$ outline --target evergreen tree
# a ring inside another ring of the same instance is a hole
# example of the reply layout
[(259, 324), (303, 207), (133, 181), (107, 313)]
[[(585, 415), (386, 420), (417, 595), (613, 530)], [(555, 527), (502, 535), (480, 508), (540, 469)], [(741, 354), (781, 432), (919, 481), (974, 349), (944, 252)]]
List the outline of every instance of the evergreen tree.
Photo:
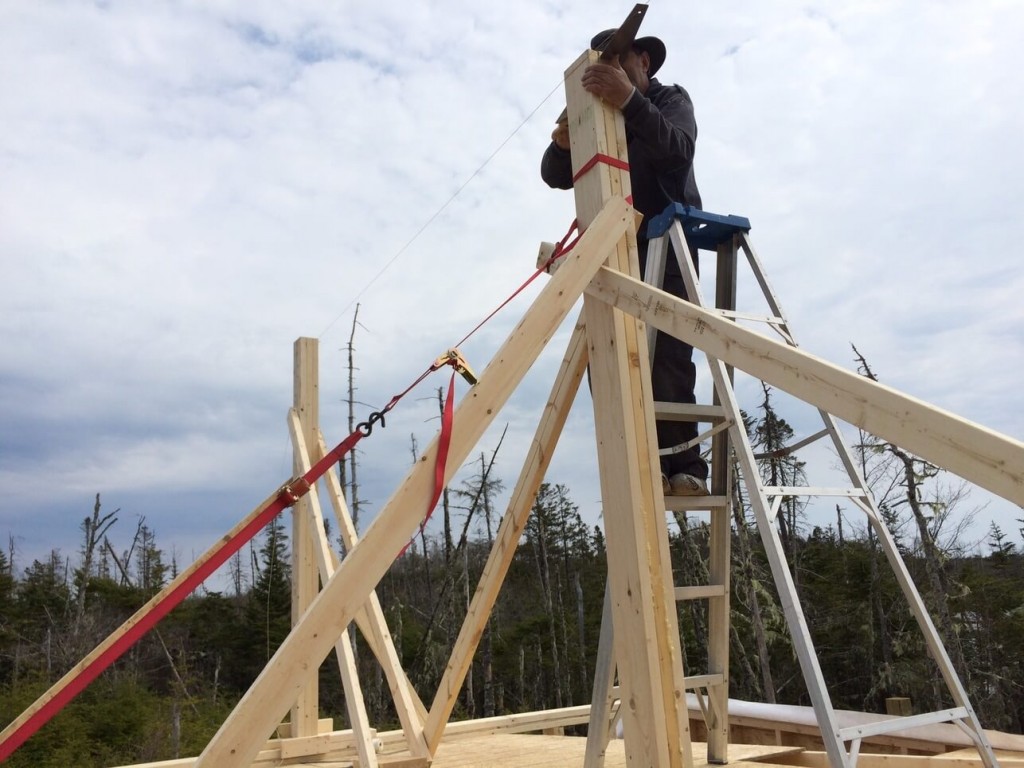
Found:
[(239, 641), (248, 663), (249, 681), (259, 673), (287, 635), (291, 627), (291, 593), (289, 553), (284, 523), (279, 515), (269, 523), (263, 532), (263, 543), (258, 552), (258, 571), (253, 585), (247, 597), (244, 618), (245, 634)]
[(156, 545), (155, 533), (146, 524), (140, 524), (139, 531), (139, 539), (135, 555), (136, 561), (136, 585), (148, 594), (155, 594), (165, 585), (168, 571), (167, 567), (163, 562), (163, 553)]

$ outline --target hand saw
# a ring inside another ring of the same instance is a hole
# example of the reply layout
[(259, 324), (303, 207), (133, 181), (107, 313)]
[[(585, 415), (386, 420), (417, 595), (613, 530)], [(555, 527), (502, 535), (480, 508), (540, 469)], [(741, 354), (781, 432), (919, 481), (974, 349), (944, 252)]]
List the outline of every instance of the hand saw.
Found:
[[(636, 38), (637, 33), (646, 13), (648, 4), (637, 3), (623, 22), (613, 34), (608, 37), (598, 50), (600, 54), (599, 61), (608, 63), (616, 56), (621, 56), (629, 52)], [(555, 123), (566, 123), (568, 119), (567, 107), (562, 112)]]

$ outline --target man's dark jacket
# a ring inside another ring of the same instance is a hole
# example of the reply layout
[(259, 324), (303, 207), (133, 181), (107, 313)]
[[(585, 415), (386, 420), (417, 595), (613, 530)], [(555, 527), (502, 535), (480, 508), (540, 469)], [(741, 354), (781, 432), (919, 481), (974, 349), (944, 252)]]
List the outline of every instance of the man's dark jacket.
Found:
[[(641, 274), (646, 260), (647, 222), (666, 208), (670, 202), (680, 202), (701, 208), (701, 200), (693, 174), (693, 160), (697, 132), (692, 103), (686, 91), (677, 85), (664, 86), (652, 78), (646, 94), (634, 93), (623, 109), (634, 207), (645, 216), (638, 237)], [(652, 394), (655, 400), (691, 404), (695, 402), (694, 390), (696, 375), (691, 346), (660, 331), (656, 336), (654, 360), (651, 371)], [(552, 187), (567, 189), (573, 186), (570, 152), (561, 149), (552, 142), (544, 154), (541, 169), (542, 178)], [(708, 475), (708, 467), (696, 447), (664, 457), (661, 462), (662, 471), (667, 478), (681, 472), (705, 480)], [(697, 435), (697, 423), (658, 420), (657, 424), (658, 444), (663, 448), (694, 440)], [(686, 291), (677, 260), (670, 257), (667, 261), (663, 287), (668, 292), (685, 299)], [(582, 164), (590, 158), (578, 158)]]
[[(622, 111), (626, 129), (630, 177), (634, 206), (645, 218), (638, 237), (645, 241), (647, 221), (660, 213), (672, 202), (680, 202), (701, 208), (701, 200), (694, 176), (693, 163), (697, 130), (692, 102), (687, 92), (678, 85), (663, 85), (652, 77), (646, 95), (636, 90)], [(541, 166), (542, 179), (551, 187), (569, 189), (573, 184), (570, 152), (562, 149), (552, 142), (544, 154)]]

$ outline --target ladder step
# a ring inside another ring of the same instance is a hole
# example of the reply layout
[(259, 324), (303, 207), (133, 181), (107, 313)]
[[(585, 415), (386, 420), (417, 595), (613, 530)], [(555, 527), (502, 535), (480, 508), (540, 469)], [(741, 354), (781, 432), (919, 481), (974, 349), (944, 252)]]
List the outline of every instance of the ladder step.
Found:
[(782, 325), (786, 323), (785, 319), (777, 316), (751, 313), (723, 309), (719, 309), (715, 312), (724, 318), (736, 320), (743, 320), (763, 323), (771, 325)]
[(862, 489), (854, 488), (843, 488), (788, 486), (764, 486), (764, 493), (768, 496), (818, 496), (863, 498), (867, 496), (867, 492)]
[(839, 731), (840, 738), (844, 741), (848, 741), (908, 729), (939, 723), (950, 722), (967, 719), (969, 715), (968, 710), (964, 707), (955, 708), (917, 715), (902, 717), (897, 717), (887, 720), (844, 728)]
[(729, 502), (728, 497), (721, 495), (710, 495), (706, 496), (665, 496), (666, 509), (673, 512), (686, 511), (716, 510), (727, 507)]
[(674, 592), (676, 601), (695, 600), (699, 599), (720, 598), (725, 596), (725, 586), (720, 585), (709, 585), (683, 586), (675, 587)]
[(728, 418), (724, 408), (720, 406), (697, 404), (675, 403), (664, 401), (654, 401), (655, 419), (669, 421), (704, 422), (715, 424), (724, 422)]

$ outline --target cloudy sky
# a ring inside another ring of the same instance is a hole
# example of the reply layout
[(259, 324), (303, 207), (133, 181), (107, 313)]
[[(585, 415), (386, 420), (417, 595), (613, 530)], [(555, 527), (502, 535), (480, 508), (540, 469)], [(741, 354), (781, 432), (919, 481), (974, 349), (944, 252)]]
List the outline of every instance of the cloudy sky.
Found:
[[(494, 308), (530, 274), (538, 242), (560, 238), (573, 216), (571, 196), (543, 186), (537, 166), (562, 103), (562, 72), (583, 50), (592, 33), (619, 23), (631, 6), (606, 0), (522, 0), (515, 4), (325, 0), (180, 2), (7, 0), (0, 7), (0, 533), (12, 541), (19, 569), (54, 548), (73, 555), (96, 492), (121, 515), (112, 537), (124, 547), (141, 516), (182, 564), (189, 562), (291, 474), (286, 414), (292, 395), (292, 343), (300, 335), (320, 338), (323, 426), (332, 444), (345, 436), (345, 355), (356, 305), (357, 399), (379, 408)], [(1024, 106), (1024, 5), (1014, 1), (766, 2), (680, 3), (653, 2), (643, 31), (663, 37), (670, 51), (661, 78), (682, 83), (694, 98), (700, 130), (696, 170), (707, 209), (751, 218), (753, 237), (803, 348), (852, 369), (855, 343), (884, 382), (1019, 439), (1024, 436), (1024, 278), (1021, 274)], [(383, 505), (410, 462), (412, 436), (424, 447), (436, 430), (436, 393), (448, 377), (439, 373), (410, 395), (362, 447), (364, 523)], [(589, 397), (582, 393), (548, 479), (567, 484), (585, 515), (596, 521), (599, 510)], [(513, 484), (568, 331), (552, 344), (496, 426), (511, 425), (497, 468)], [(475, 368), (482, 369), (536, 292), (532, 287), (462, 348)], [(994, 520), (1019, 544), (1017, 507), (976, 492), (978, 539)], [(472, 455), (495, 449), (493, 429)]]

